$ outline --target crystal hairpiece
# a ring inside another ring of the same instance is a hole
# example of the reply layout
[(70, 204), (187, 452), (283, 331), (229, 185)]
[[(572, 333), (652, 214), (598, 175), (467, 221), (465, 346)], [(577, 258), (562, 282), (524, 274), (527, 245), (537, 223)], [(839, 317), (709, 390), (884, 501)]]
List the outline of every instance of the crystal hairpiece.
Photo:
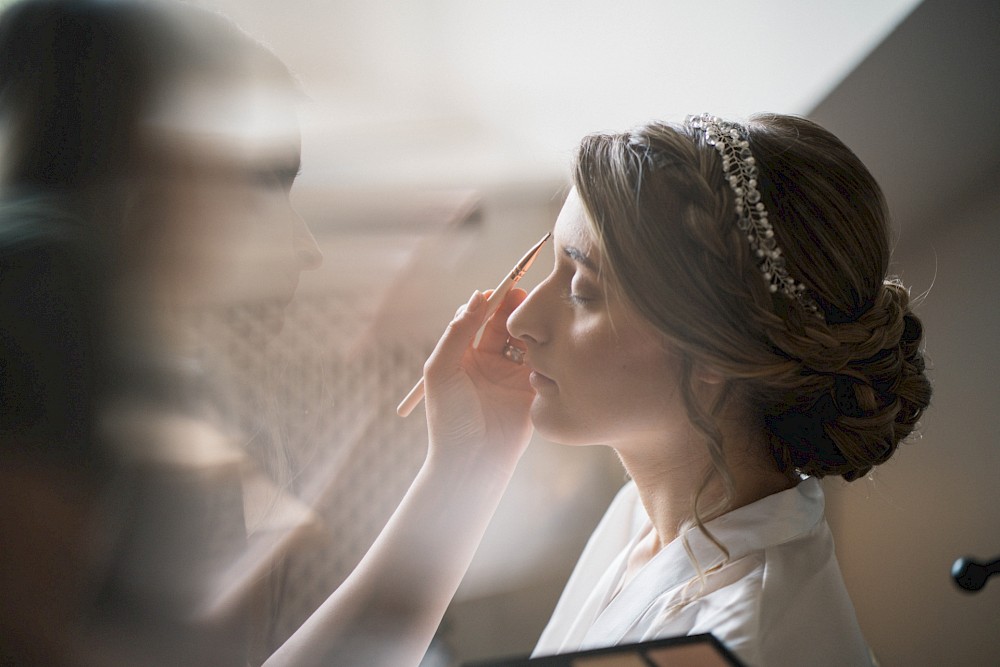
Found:
[(752, 249), (759, 260), (759, 267), (771, 293), (779, 292), (799, 302), (805, 310), (819, 317), (823, 316), (816, 302), (805, 293), (805, 286), (789, 275), (781, 249), (777, 245), (767, 211), (757, 188), (757, 167), (749, 146), (746, 130), (741, 125), (707, 114), (689, 116), (685, 122), (686, 127), (704, 134), (706, 143), (714, 147), (721, 157), (724, 174), (735, 195), (735, 207), (739, 229), (745, 233)]

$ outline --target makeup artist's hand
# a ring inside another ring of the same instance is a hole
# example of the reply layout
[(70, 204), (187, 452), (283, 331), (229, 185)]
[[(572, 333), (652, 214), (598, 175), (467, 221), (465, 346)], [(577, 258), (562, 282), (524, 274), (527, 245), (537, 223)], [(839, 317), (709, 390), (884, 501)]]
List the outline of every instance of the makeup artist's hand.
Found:
[(476, 462), (493, 464), (511, 470), (525, 449), (532, 432), (529, 410), (534, 394), (528, 380), (529, 370), (503, 356), (503, 347), (509, 335), (506, 325), (507, 317), (527, 297), (524, 290), (515, 288), (509, 292), (485, 328), (478, 347), (472, 347), (473, 337), (483, 323), (486, 295), (476, 293), (450, 323), (424, 367), (427, 414), (431, 456), (446, 456), (458, 461), (471, 455)]

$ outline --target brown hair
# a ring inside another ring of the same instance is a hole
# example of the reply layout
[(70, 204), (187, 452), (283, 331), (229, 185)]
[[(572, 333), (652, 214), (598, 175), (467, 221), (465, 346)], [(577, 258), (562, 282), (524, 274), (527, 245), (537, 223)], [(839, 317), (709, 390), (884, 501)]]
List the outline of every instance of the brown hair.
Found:
[[(223, 82), (253, 75), (270, 74), (273, 82), (297, 93), (298, 84), (291, 72), (272, 52), (224, 16), (204, 7), (164, 0), (20, 0), (0, 13), (0, 119), (6, 142), (2, 163), (0, 186), (14, 190), (54, 193), (70, 199), (70, 204), (86, 213), (94, 225), (121, 225), (122, 211), (136, 186), (132, 180), (153, 160), (145, 137), (147, 117), (194, 77)], [(123, 231), (111, 226), (111, 235)]]
[[(931, 391), (921, 351), (922, 325), (910, 308), (908, 290), (887, 275), (890, 253), (888, 213), (881, 190), (861, 161), (831, 133), (805, 119), (781, 115), (757, 115), (745, 126), (759, 171), (758, 186), (790, 273), (819, 305), (824, 317), (817, 317), (783, 295), (769, 292), (747, 239), (737, 227), (732, 190), (724, 177), (720, 157), (697, 130), (655, 122), (621, 134), (594, 134), (582, 140), (575, 163), (574, 182), (586, 208), (606, 262), (608, 284), (663, 333), (682, 360), (684, 397), (692, 422), (706, 437), (716, 473), (731, 487), (716, 419), (729, 400), (740, 400), (765, 431), (777, 468), (815, 476), (839, 475), (851, 482), (889, 458), (928, 405)], [(698, 366), (726, 377), (721, 399), (706, 407), (695, 398), (692, 376)]]

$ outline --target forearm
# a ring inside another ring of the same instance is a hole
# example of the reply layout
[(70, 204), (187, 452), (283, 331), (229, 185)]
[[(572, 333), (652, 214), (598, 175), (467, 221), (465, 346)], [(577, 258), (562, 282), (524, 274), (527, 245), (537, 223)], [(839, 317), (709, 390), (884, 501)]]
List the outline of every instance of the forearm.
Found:
[(513, 467), (492, 465), (472, 457), (459, 461), (429, 456), (398, 508), (360, 564), (342, 585), (265, 664), (269, 667), (284, 665), (365, 665), (398, 667), (419, 664), (471, 560), (513, 472)]
[[(485, 297), (477, 291), (449, 324), (424, 368), (429, 439), (428, 458), (396, 511), (366, 556), (343, 584), (265, 664), (269, 667), (292, 665), (357, 665), (367, 667), (402, 667), (418, 665), (468, 567), (532, 432), (527, 414), (533, 397), (526, 368), (508, 361), (501, 352), (508, 333), (505, 322), (510, 313), (524, 298), (525, 292), (512, 289), (495, 315), (486, 323)], [(471, 346), (481, 326), (483, 330), (478, 347)]]

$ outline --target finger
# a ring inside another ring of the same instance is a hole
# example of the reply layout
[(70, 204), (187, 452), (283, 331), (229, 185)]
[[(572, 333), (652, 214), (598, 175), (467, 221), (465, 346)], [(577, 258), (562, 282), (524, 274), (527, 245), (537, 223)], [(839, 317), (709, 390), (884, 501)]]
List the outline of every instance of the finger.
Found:
[[(468, 307), (468, 303), (460, 305), (457, 309), (452, 319), (457, 321), (462, 315)], [(486, 299), (487, 303), (494, 291), (493, 289), (489, 289), (482, 292), (482, 296)]]
[(433, 374), (434, 369), (441, 365), (459, 363), (465, 351), (469, 346), (477, 332), (482, 325), (482, 320), (485, 314), (484, 304), (486, 299), (483, 294), (476, 290), (465, 305), (459, 308), (455, 316), (449, 324), (426, 363), (424, 371), (425, 379), (429, 373)]
[(510, 334), (507, 328), (507, 321), (511, 314), (527, 297), (527, 292), (519, 288), (513, 288), (505, 297), (500, 306), (487, 323), (478, 347), (488, 352), (500, 352)]

